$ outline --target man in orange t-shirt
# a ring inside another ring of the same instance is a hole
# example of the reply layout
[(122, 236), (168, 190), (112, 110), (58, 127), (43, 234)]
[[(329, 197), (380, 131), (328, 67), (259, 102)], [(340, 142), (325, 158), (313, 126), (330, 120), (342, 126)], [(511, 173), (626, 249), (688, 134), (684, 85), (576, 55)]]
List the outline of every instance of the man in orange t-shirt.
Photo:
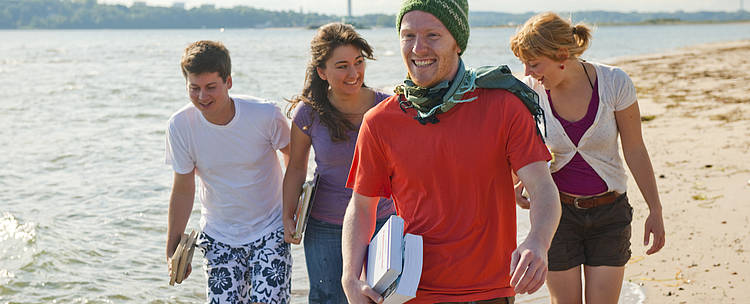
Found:
[[(488, 303), (512, 303), (515, 293), (534, 293), (544, 282), (547, 271), (547, 251), (560, 217), (559, 196), (546, 164), (550, 156), (538, 133), (533, 117), (519, 98), (506, 90), (477, 88), (477, 74), (465, 69), (460, 59), (468, 39), (467, 0), (408, 0), (403, 2), (398, 19), (402, 54), (410, 76), (399, 89), (402, 93), (385, 100), (366, 114), (360, 130), (348, 183), (355, 190), (345, 216), (343, 228), (343, 251), (344, 265), (342, 283), (350, 303), (380, 302), (383, 298), (359, 279), (367, 246), (373, 233), (378, 197), (393, 197), (398, 214), (405, 220), (405, 232), (423, 236), (423, 267), (417, 297), (409, 303), (491, 301)], [(516, 248), (515, 201), (512, 172), (516, 172), (528, 190), (532, 201), (530, 210), (531, 228), (527, 238)]]

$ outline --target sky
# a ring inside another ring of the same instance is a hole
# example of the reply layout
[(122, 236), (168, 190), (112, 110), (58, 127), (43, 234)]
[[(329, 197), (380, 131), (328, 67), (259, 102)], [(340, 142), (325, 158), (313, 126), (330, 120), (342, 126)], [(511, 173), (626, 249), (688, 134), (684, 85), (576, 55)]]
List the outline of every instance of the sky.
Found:
[[(514, 13), (552, 11), (560, 12), (592, 10), (601, 10), (627, 12), (672, 12), (680, 10), (688, 12), (699, 11), (737, 11), (744, 0), (521, 0), (469, 0), (470, 11), (492, 11)], [(175, 2), (182, 2), (188, 8), (205, 4), (214, 4), (218, 7), (229, 7), (241, 5), (272, 10), (289, 10), (338, 15), (345, 15), (347, 10), (347, 0), (202, 0), (137, 0), (149, 5), (170, 6)], [(395, 14), (399, 8), (400, 0), (352, 0), (352, 15), (359, 15), (375, 13)], [(132, 5), (133, 0), (99, 0), (99, 3)], [(750, 0), (743, 6), (746, 11), (750, 5)]]

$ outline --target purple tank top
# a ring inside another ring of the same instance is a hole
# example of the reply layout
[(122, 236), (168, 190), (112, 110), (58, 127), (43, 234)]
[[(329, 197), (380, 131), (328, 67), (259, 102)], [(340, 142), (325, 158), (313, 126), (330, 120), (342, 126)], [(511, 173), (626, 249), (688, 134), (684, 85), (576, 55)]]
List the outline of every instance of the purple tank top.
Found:
[[(557, 186), (559, 191), (577, 195), (593, 195), (605, 192), (609, 189), (606, 183), (584, 159), (577, 151), (573, 158), (563, 168), (552, 174), (553, 179)], [(586, 114), (581, 120), (574, 122), (570, 122), (561, 117), (556, 111), (551, 101), (550, 91), (546, 91), (547, 95), (553, 115), (558, 119), (574, 145), (578, 146), (580, 140), (586, 131), (592, 126), (599, 108), (598, 77), (593, 84), (593, 91)]]
[[(311, 218), (338, 225), (342, 224), (345, 211), (352, 194), (352, 189), (345, 187), (352, 161), (356, 142), (358, 137), (358, 129), (348, 132), (349, 140), (345, 142), (332, 142), (327, 127), (321, 123), (318, 114), (308, 105), (300, 102), (292, 119), (293, 123), (311, 138), (313, 148), (315, 152), (315, 160), (316, 166), (315, 173), (319, 175), (318, 188), (311, 212)], [(383, 218), (396, 212), (392, 199), (381, 198), (378, 207), (377, 218)], [(386, 93), (376, 92), (373, 103), (376, 104), (389, 97)]]

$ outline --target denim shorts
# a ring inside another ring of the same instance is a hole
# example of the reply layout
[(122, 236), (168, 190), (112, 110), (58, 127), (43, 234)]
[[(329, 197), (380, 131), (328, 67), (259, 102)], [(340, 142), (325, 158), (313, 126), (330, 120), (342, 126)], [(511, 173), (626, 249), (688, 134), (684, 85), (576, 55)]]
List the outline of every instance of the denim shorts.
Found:
[(208, 278), (207, 297), (207, 303), (290, 303), (291, 277), (292, 262), (289, 244), (284, 242), (283, 228), (272, 232), (253, 242), (237, 246), (225, 244), (217, 241), (205, 233), (201, 233), (196, 244), (203, 252), (206, 260), (204, 266)]
[(549, 271), (564, 271), (580, 265), (597, 266), (624, 266), (630, 258), (631, 254), (630, 246), (631, 226), (633, 210), (628, 201), (626, 194), (622, 194), (612, 203), (588, 209), (581, 209), (569, 204), (562, 204), (562, 213), (560, 222), (548, 252)]

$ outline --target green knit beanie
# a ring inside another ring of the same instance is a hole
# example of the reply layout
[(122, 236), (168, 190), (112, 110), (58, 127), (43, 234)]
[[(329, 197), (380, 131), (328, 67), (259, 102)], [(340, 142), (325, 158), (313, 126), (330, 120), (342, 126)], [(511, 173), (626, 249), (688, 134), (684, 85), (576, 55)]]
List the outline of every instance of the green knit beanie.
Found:
[(400, 27), (403, 16), (410, 11), (417, 10), (423, 11), (431, 14), (441, 21), (443, 25), (447, 28), (457, 43), (461, 51), (460, 55), (465, 51), (469, 37), (470, 32), (468, 18), (468, 0), (403, 0), (400, 11), (397, 17), (397, 29), (400, 33)]

